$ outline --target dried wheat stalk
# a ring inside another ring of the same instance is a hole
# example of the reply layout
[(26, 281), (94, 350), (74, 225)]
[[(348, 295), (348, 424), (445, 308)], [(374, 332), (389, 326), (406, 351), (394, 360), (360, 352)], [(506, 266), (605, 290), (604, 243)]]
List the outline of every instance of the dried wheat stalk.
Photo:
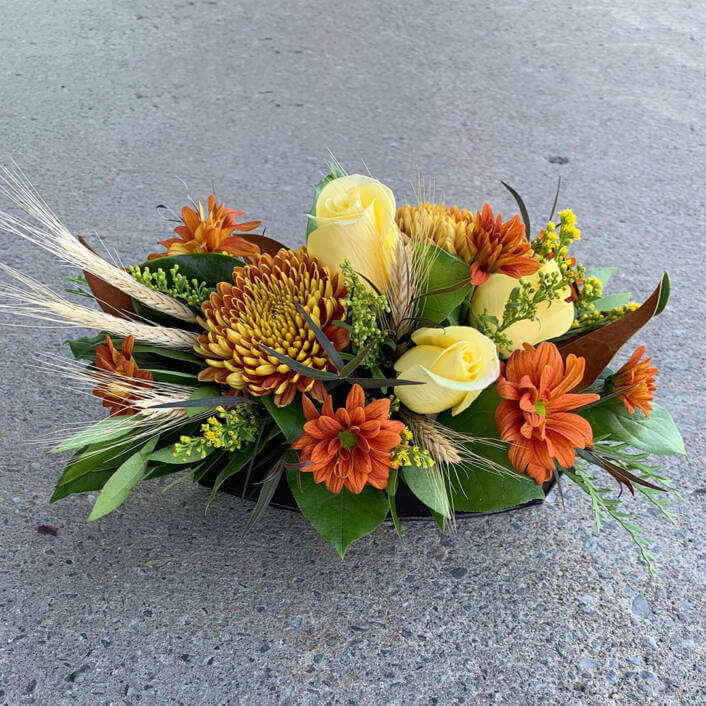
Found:
[(429, 451), (436, 463), (440, 465), (453, 465), (460, 464), (463, 460), (458, 448), (458, 444), (443, 431), (445, 427), (424, 417), (405, 411), (401, 415), (412, 434), (418, 446)]
[(164, 293), (155, 291), (137, 282), (129, 273), (100, 257), (80, 242), (58, 219), (43, 200), (36, 190), (19, 169), (14, 171), (2, 166), (0, 170), (0, 192), (22, 208), (38, 225), (0, 211), (0, 229), (25, 239), (45, 249), (63, 261), (93, 274), (155, 310), (187, 322), (196, 322), (196, 316), (187, 306)]
[(395, 261), (390, 271), (390, 285), (387, 292), (388, 300), (390, 307), (390, 321), (392, 329), (396, 332), (396, 338), (399, 339), (409, 331), (412, 325), (413, 305), (411, 291), (411, 279), (410, 264), (407, 249), (401, 237), (397, 245)]
[(132, 334), (140, 341), (168, 348), (191, 350), (197, 341), (198, 334), (184, 330), (125, 320), (116, 316), (75, 304), (64, 299), (38, 282), (16, 270), (0, 263), (0, 268), (24, 287), (19, 287), (4, 283), (0, 283), (0, 311), (6, 311), (40, 320), (107, 331), (117, 336), (125, 337)]

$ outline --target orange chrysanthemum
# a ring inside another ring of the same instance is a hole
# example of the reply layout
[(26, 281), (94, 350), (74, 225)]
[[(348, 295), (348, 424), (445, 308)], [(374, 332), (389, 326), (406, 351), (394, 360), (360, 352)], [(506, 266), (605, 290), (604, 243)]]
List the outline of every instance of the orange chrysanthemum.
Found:
[(626, 390), (617, 396), (632, 415), (637, 407), (648, 417), (652, 408), (650, 403), (653, 399), (653, 394), (656, 389), (655, 378), (658, 368), (651, 366), (651, 357), (647, 356), (641, 360), (646, 350), (644, 345), (636, 349), (627, 363), (621, 367), (612, 377), (614, 391)]
[(378, 399), (366, 405), (363, 389), (358, 385), (354, 385), (348, 394), (345, 406), (334, 411), (331, 396), (327, 396), (320, 413), (305, 394), (302, 398), (303, 408), (307, 421), (304, 426), (304, 432), (291, 447), (300, 451), (300, 460), (306, 464), (301, 470), (305, 472), (313, 472), (315, 484), (323, 482), (331, 493), (339, 494), (344, 486), (353, 493), (359, 494), (367, 484), (379, 489), (386, 489), (390, 470), (393, 465), (391, 451), (402, 443), (400, 433), (405, 426), (402, 422), (389, 419), (390, 401), (387, 397)]
[(165, 256), (181, 255), (214, 252), (238, 256), (250, 256), (260, 252), (259, 246), (231, 233), (235, 231), (246, 232), (256, 228), (261, 224), (259, 220), (237, 223), (236, 218), (245, 212), (226, 208), (224, 204), (217, 205), (215, 195), (210, 195), (208, 199), (208, 211), (206, 212), (201, 202), (197, 203), (197, 210), (185, 206), (182, 210), (183, 224), (175, 228), (175, 233), (180, 237), (168, 239), (159, 243), (168, 249), (166, 253), (154, 253), (148, 256), (149, 260)]
[[(134, 414), (138, 411), (130, 405), (130, 401), (136, 398), (133, 392), (136, 387), (150, 388), (153, 380), (152, 372), (139, 369), (132, 355), (135, 340), (133, 336), (129, 336), (123, 340), (120, 352), (116, 350), (110, 336), (106, 335), (106, 344), (98, 346), (96, 352), (95, 367), (104, 373), (97, 373), (94, 377), (101, 382), (93, 389), (93, 394), (101, 398), (103, 406), (110, 409), (110, 416)], [(121, 384), (120, 377), (130, 379), (128, 384)]]
[(498, 394), (504, 399), (496, 408), (495, 417), (501, 440), (510, 442), (509, 458), (515, 469), (528, 474), (539, 484), (546, 482), (553, 474), (555, 460), (566, 469), (574, 465), (576, 448), (584, 448), (592, 443), (593, 434), (590, 424), (582, 417), (569, 411), (598, 400), (600, 395), (589, 393), (569, 393), (584, 377), (585, 359), (569, 353), (565, 364), (556, 346), (544, 341), (536, 349), (529, 344), (524, 343), (524, 350), (516, 350), (505, 363), (497, 384)]
[(424, 202), (415, 207), (407, 205), (398, 210), (397, 223), (402, 233), (410, 237), (430, 240), (439, 247), (462, 259), (471, 266), (471, 281), (475, 286), (484, 283), (491, 274), (498, 272), (516, 278), (534, 274), (540, 267), (540, 263), (533, 257), (531, 245), (525, 236), (525, 227), (518, 215), (504, 223), (500, 213), (496, 218), (489, 204), (485, 204), (482, 211), (475, 214), (455, 206), (448, 210), (443, 202), (439, 205)]
[(204, 318), (200, 322), (205, 330), (194, 350), (206, 359), (207, 368), (199, 374), (200, 381), (214, 381), (257, 396), (273, 395), (276, 406), (287, 406), (293, 399), (297, 390), (309, 392), (321, 402), (326, 395), (323, 383), (296, 372), (260, 347), (262, 343), (310, 368), (330, 371), (335, 369), (316, 337), (295, 306), (295, 301), (301, 305), (338, 350), (344, 349), (350, 340), (347, 330), (333, 322), (345, 320), (347, 291), (341, 273), (333, 273), (316, 258), (309, 256), (304, 246), (297, 252), (283, 248), (273, 257), (268, 254), (256, 255), (250, 265), (234, 268), (232, 283), (221, 282), (202, 307)]

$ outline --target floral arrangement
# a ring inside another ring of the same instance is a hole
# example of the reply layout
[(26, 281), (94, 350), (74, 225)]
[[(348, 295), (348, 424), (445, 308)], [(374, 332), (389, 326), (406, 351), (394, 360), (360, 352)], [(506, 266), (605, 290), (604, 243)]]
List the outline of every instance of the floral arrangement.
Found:
[(106, 417), (52, 443), (54, 453), (71, 452), (51, 502), (75, 493), (98, 492), (89, 522), (116, 510), (137, 483), (174, 474), (173, 484), (187, 478), (212, 485), (211, 499), (237, 476), (243, 493), (257, 498), (245, 529), (249, 529), (284, 487), (310, 522), (343, 556), (348, 546), (390, 517), (401, 538), (398, 503), (404, 496), (424, 505), (442, 529), (453, 530), (456, 514), (492, 512), (540, 500), (560, 475), (579, 486), (592, 506), (597, 528), (611, 518), (631, 535), (652, 572), (655, 564), (647, 542), (607, 480), (655, 505), (673, 523), (666, 496), (672, 485), (647, 456), (685, 453), (682, 439), (669, 413), (654, 402), (656, 368), (642, 345), (618, 371), (608, 367), (616, 352), (668, 303), (668, 274), (641, 306), (624, 294), (603, 294), (615, 267), (585, 269), (569, 252), (580, 235), (574, 214), (566, 208), (551, 218), (533, 238), (526, 206), (509, 185), (520, 213), (507, 220), (487, 204), (475, 212), (426, 198), (398, 207), (391, 189), (371, 177), (345, 173), (333, 163), (329, 174), (316, 186), (304, 245), (293, 250), (258, 232), (261, 220), (242, 221), (243, 212), (218, 204), (214, 195), (183, 208), (174, 231), (144, 262), (125, 269), (111, 263), (63, 226), (19, 170), (2, 170), (0, 191), (25, 210), (27, 219), (0, 212), (0, 229), (37, 244), (80, 271), (64, 296), (2, 264), (13, 283), (3, 285), (0, 308), (17, 315), (95, 329), (99, 334), (69, 341), (75, 361), (50, 360), (42, 364), (101, 401)]

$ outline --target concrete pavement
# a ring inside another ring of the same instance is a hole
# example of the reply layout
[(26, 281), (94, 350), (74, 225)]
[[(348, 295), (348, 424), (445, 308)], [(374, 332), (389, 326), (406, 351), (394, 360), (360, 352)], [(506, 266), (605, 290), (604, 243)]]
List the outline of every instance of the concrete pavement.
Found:
[[(560, 206), (574, 209), (583, 234), (577, 253), (585, 264), (622, 266), (610, 289), (649, 295), (665, 267), (673, 277), (671, 306), (640, 336), (660, 369), (658, 399), (670, 408), (683, 432), (692, 462), (667, 460), (665, 469), (681, 488), (678, 531), (636, 501), (640, 521), (653, 541), (661, 575), (652, 584), (634, 546), (615, 527), (595, 536), (588, 499), (564, 482), (565, 507), (553, 495), (543, 507), (460, 523), (457, 536), (443, 537), (431, 523), (406, 524), (403, 544), (387, 526), (354, 546), (343, 564), (300, 516), (273, 509), (244, 541), (239, 534), (248, 510), (228, 496), (219, 498), (204, 517), (206, 490), (183, 483), (162, 496), (160, 484), (141, 486), (115, 514), (88, 526), (89, 499), (75, 496), (50, 507), (47, 503), (62, 463), (30, 443), (55, 427), (100, 415), (98, 404), (64, 395), (49, 375), (27, 367), (28, 355), (64, 352), (65, 330), (0, 327), (0, 375), (3, 397), (0, 449), (0, 704), (379, 704), (502, 704), (705, 703), (704, 686), (704, 381), (704, 84), (706, 11), (695, 2), (451, 2), (192, 1), (138, 0), (128, 3), (11, 0), (3, 4), (0, 40), (0, 153), (16, 158), (66, 224), (93, 241), (96, 232), (124, 262), (138, 262), (170, 230), (153, 206), (184, 203), (182, 179), (200, 196), (211, 192), (266, 224), (268, 233), (292, 245), (302, 242), (312, 191), (331, 149), (349, 171), (368, 170), (393, 188), (399, 200), (410, 199), (418, 168), (432, 177), (449, 202), (477, 208), (486, 200), (508, 213), (514, 205), (498, 181), (507, 180), (522, 193), (537, 224), (548, 215), (558, 175), (564, 179)], [(60, 289), (66, 271), (46, 254), (2, 235), (0, 259)], [(58, 528), (56, 538), (36, 531), (42, 523)]]

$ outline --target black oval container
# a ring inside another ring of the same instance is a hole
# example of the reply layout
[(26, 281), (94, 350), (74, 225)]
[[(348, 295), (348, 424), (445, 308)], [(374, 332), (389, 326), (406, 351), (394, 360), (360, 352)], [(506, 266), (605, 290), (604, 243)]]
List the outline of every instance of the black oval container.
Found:
[[(399, 483), (396, 499), (396, 505), (399, 518), (411, 521), (434, 521), (428, 509), (410, 490), (404, 483)], [(259, 486), (252, 482), (264, 477), (272, 468), (277, 460), (288, 447), (286, 444), (276, 443), (261, 453), (255, 462), (248, 488), (245, 494), (245, 499), (255, 501), (259, 493)], [(286, 481), (282, 481), (278, 485), (270, 504), (279, 508), (299, 513), (299, 509)], [(241, 471), (227, 479), (218, 491), (242, 497), (246, 473)], [(498, 514), (543, 503), (543, 500), (536, 499), (523, 504), (486, 512), (456, 512), (456, 517), (477, 517)], [(199, 480), (200, 485), (212, 487), (221, 468), (216, 467), (212, 469)], [(554, 477), (543, 485), (545, 495), (553, 488), (555, 481)]]

